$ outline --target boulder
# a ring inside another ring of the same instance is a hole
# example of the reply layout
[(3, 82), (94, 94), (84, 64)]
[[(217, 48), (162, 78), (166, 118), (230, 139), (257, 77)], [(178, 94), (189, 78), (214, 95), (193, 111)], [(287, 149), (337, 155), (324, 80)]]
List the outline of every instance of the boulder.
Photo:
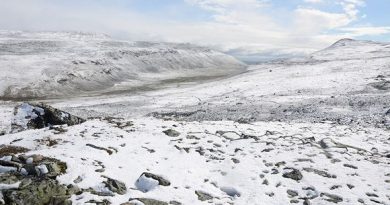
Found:
[(14, 116), (11, 123), (11, 132), (13, 133), (29, 129), (39, 129), (56, 125), (66, 125), (70, 126), (83, 123), (85, 120), (81, 118), (60, 110), (52, 107), (43, 103), (23, 103), (15, 107), (14, 112)]
[(298, 169), (292, 168), (286, 168), (284, 169), (285, 173), (282, 176), (285, 178), (289, 178), (297, 181), (301, 180), (303, 177), (301, 173)]
[(57, 204), (65, 205), (69, 205), (73, 203), (69, 200), (73, 192), (71, 191), (64, 185), (59, 184), (58, 182), (54, 180), (49, 178), (41, 179), (35, 178), (17, 189), (13, 189), (3, 190), (3, 195), (5, 204), (14, 205), (23, 205), (27, 204), (32, 205), (43, 205), (41, 204), (50, 205), (59, 205)]

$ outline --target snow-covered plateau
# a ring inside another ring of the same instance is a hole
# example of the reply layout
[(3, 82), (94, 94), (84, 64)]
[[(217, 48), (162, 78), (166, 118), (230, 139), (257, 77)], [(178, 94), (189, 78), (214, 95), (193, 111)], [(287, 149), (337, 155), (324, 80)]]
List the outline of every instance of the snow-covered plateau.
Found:
[[(2, 32), (0, 43), (0, 84), (3, 94), (0, 103), (0, 204), (112, 204), (116, 205), (143, 204), (147, 205), (188, 204), (284, 205), (288, 204), (321, 205), (390, 204), (390, 44), (348, 39), (341, 40), (329, 47), (304, 58), (276, 61), (249, 66), (244, 72), (245, 65), (232, 57), (210, 50), (189, 45), (119, 42), (104, 36), (91, 34)], [(153, 89), (133, 89), (146, 86)]]

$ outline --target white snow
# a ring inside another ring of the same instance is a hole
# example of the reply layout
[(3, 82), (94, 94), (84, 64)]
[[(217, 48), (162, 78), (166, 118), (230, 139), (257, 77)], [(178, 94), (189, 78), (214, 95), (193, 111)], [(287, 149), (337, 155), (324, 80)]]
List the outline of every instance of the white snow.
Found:
[(38, 165), (40, 166), (36, 166), (36, 168), (38, 171), (39, 175), (44, 175), (48, 173), (49, 172), (46, 166), (47, 165)]
[(27, 129), (27, 125), (30, 120), (33, 119), (37, 118), (39, 116), (34, 112), (38, 112), (40, 115), (44, 115), (44, 110), (41, 108), (33, 106), (27, 103), (22, 103), (21, 105), (17, 107), (16, 112), (12, 120), (12, 124), (15, 125), (19, 126), (24, 129)]
[[(67, 172), (57, 178), (63, 184), (73, 184), (76, 178), (83, 178), (76, 186), (85, 189), (92, 188), (97, 191), (109, 192), (102, 182), (106, 180), (102, 175), (124, 182), (127, 187), (127, 194), (102, 197), (87, 193), (72, 197), (73, 204), (84, 204), (91, 199), (100, 200), (107, 199), (114, 205), (128, 202), (130, 198), (149, 198), (168, 202), (173, 200), (186, 204), (237, 204), (272, 205), (289, 204), (292, 199), (298, 200), (301, 205), (304, 197), (312, 197), (311, 204), (330, 204), (327, 194), (339, 195), (343, 200), (338, 205), (360, 204), (361, 199), (366, 204), (373, 204), (375, 200), (386, 205), (390, 205), (390, 161), (389, 130), (377, 124), (389, 108), (390, 92), (376, 89), (371, 84), (388, 80), (390, 75), (390, 58), (385, 56), (389, 45), (370, 42), (359, 42), (342, 40), (324, 51), (313, 54), (312, 59), (278, 62), (251, 66), (247, 72), (236, 76), (198, 84), (182, 84), (148, 92), (95, 96), (78, 98), (46, 100), (49, 104), (83, 117), (100, 117), (72, 127), (62, 126), (68, 131), (60, 133), (47, 129), (25, 131), (0, 137), (0, 144), (20, 146), (32, 149), (25, 155), (40, 154), (67, 162)], [(10, 108), (16, 103), (4, 102), (0, 105), (1, 127), (6, 128), (11, 117)], [(184, 121), (179, 121), (172, 117), (161, 119), (145, 116), (148, 112), (179, 112), (175, 115), (179, 118), (182, 111)], [(158, 181), (141, 176), (144, 171), (164, 176), (171, 182), (171, 186), (158, 186)], [(293, 168), (301, 172), (303, 178), (298, 181), (283, 177), (284, 173)], [(215, 197), (208, 201), (200, 201), (194, 191), (201, 191)], [(162, 132), (170, 128), (181, 133), (178, 137), (170, 137)], [(336, 120), (350, 117), (358, 122), (343, 125)], [(55, 140), (59, 143), (52, 147), (42, 143), (42, 139)], [(298, 196), (292, 197), (287, 194), (287, 190), (297, 191)], [(239, 118), (254, 119), (245, 123), (237, 123)], [(85, 144), (92, 144), (108, 150), (96, 149)], [(366, 193), (375, 193), (379, 197), (371, 197)], [(95, 171), (104, 167), (103, 173)], [(285, 114), (278, 117), (278, 110)], [(105, 115), (116, 119), (104, 119)]]
[(139, 179), (138, 178), (135, 184), (135, 185), (137, 188), (139, 190), (143, 192), (148, 192), (152, 190), (159, 185), (159, 182), (156, 180), (152, 178), (149, 178), (144, 175), (141, 175)]
[(155, 86), (159, 87), (165, 80), (203, 76), (206, 72), (208, 76), (213, 75), (217, 76), (241, 71), (247, 66), (232, 57), (210, 49), (184, 44), (137, 42), (118, 41), (105, 37), (100, 37), (95, 35), (79, 33), (52, 33), (10, 32), (2, 31), (0, 35), (0, 97), (4, 98), (59, 97), (114, 92), (142, 89), (150, 89)]

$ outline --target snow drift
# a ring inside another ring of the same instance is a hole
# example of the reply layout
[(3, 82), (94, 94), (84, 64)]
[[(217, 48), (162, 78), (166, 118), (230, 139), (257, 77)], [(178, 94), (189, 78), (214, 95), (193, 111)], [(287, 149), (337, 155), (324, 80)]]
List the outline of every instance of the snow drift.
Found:
[(243, 70), (246, 65), (230, 56), (207, 48), (184, 44), (117, 41), (103, 35), (80, 33), (45, 32), (41, 33), (1, 31), (0, 36), (0, 98), (6, 99), (29, 98), (60, 97), (72, 95), (87, 95), (122, 90), (129, 90), (147, 85), (157, 85), (161, 80), (207, 76), (219, 76)]

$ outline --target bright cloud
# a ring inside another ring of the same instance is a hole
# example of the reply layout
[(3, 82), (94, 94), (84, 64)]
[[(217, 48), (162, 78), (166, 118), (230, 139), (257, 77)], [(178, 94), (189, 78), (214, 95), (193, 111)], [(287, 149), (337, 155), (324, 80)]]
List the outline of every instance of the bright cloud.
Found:
[(148, 1), (140, 0), (120, 0), (106, 1), (84, 0), (2, 0), (0, 7), (0, 29), (23, 30), (71, 30), (104, 33), (121, 38), (133, 40), (141, 40), (187, 42), (213, 47), (240, 56), (245, 55), (250, 56), (280, 53), (284, 55), (290, 52), (309, 52), (320, 49), (343, 37), (358, 37), (381, 35), (385, 35), (390, 33), (389, 25), (372, 26), (374, 22), (364, 22), (367, 16), (363, 11), (371, 2), (360, 0), (242, 0), (152, 0)]

